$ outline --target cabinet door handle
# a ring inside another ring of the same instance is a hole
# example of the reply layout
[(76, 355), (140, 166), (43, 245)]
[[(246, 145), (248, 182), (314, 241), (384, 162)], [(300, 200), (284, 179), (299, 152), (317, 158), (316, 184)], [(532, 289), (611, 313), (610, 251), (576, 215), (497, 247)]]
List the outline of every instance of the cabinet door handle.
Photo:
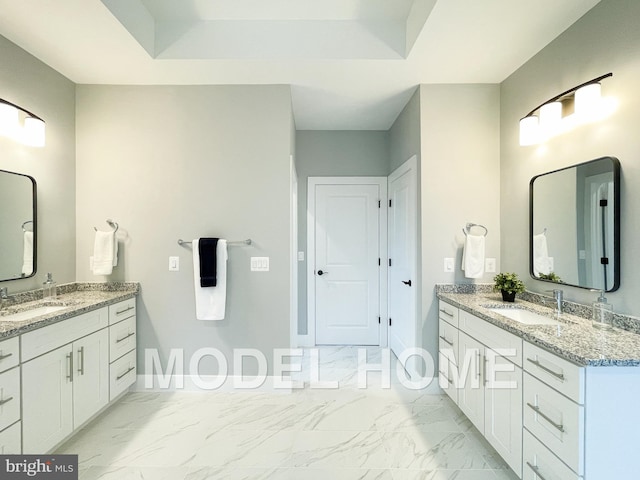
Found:
[(483, 384), (486, 386), (488, 382), (487, 377), (487, 364), (488, 360), (486, 355), (484, 355), (483, 358), (483, 380), (484, 378)]
[(78, 351), (78, 366), (79, 364), (78, 372), (80, 375), (84, 375), (84, 347), (80, 347)]
[(443, 309), (439, 309), (439, 311), (450, 317), (451, 317), (455, 316), (453, 314), (448, 312), (447, 310)]
[(535, 406), (530, 403), (527, 403), (528, 406), (555, 428), (561, 432), (562, 433), (566, 432), (565, 431), (562, 424), (555, 423), (552, 419), (541, 411), (539, 407)]
[(124, 310), (116, 311), (116, 315), (119, 315), (126, 312), (131, 310), (135, 308), (134, 306), (130, 306)]
[(480, 370), (481, 355), (480, 350), (477, 350), (476, 363), (476, 369), (479, 382), (481, 379), (481, 368)]
[(9, 397), (9, 398), (2, 400), (0, 400), (0, 406), (1, 406), (7, 403), (13, 399), (15, 397)]
[(445, 342), (451, 346), (453, 346), (453, 342), (450, 341), (446, 339), (447, 338), (443, 336), (439, 336), (439, 338), (443, 340)]
[(68, 380), (73, 383), (73, 355), (74, 354), (70, 353), (66, 355), (66, 357), (68, 361), (68, 372), (69, 372), (66, 376), (67, 380)]
[(548, 368), (543, 365), (538, 361), (530, 358), (527, 358), (527, 360), (539, 368), (563, 381), (565, 380), (564, 374), (558, 373)]
[(124, 377), (133, 370), (136, 368), (134, 367), (130, 367), (127, 371), (120, 375), (116, 377), (116, 380), (119, 380)]
[(540, 480), (546, 480), (544, 476), (540, 474), (539, 468), (538, 467), (533, 465), (529, 462), (527, 461), (526, 463), (529, 467), (535, 474)]
[(0, 354), (0, 361), (10, 357), (14, 354), (13, 353), (10, 353), (6, 354)]
[(131, 333), (130, 333), (124, 337), (116, 340), (116, 343), (119, 343), (129, 338), (130, 337), (135, 335), (135, 332)]

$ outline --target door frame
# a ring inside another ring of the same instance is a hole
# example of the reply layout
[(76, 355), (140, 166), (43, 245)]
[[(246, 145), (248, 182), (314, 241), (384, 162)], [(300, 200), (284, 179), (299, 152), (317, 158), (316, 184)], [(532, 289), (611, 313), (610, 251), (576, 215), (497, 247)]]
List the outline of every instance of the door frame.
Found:
[(379, 308), (381, 319), (379, 326), (380, 340), (380, 346), (384, 347), (388, 346), (388, 334), (386, 318), (387, 318), (387, 297), (388, 287), (387, 283), (388, 271), (386, 267), (388, 257), (387, 244), (387, 210), (386, 206), (388, 202), (387, 187), (387, 177), (379, 177), (368, 176), (364, 177), (308, 177), (307, 202), (307, 334), (308, 338), (305, 345), (316, 346), (316, 303), (314, 283), (315, 279), (315, 187), (319, 185), (378, 185), (380, 194), (379, 223), (379, 253), (381, 261), (381, 266), (379, 270)]
[[(389, 186), (396, 179), (408, 173), (411, 173), (411, 180), (414, 190), (414, 220), (415, 224), (414, 239), (414, 248), (415, 270), (413, 282), (415, 287), (413, 315), (411, 328), (412, 334), (412, 343), (409, 347), (421, 348), (420, 335), (420, 327), (422, 292), (420, 250), (420, 218), (419, 209), (418, 170), (417, 155), (413, 155), (407, 160), (399, 166), (387, 177)], [(412, 379), (416, 380), (421, 377), (419, 370), (417, 358), (411, 357), (408, 361), (405, 367)], [(391, 296), (389, 291), (387, 302)], [(387, 325), (388, 331), (392, 326)]]

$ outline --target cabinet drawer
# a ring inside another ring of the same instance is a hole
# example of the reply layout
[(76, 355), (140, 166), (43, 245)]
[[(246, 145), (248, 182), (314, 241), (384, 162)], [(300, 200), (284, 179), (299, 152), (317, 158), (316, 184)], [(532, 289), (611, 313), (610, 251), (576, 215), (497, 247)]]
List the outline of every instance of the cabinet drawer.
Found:
[(0, 342), (0, 372), (7, 370), (19, 364), (19, 337), (14, 337)]
[(584, 390), (585, 369), (569, 362), (547, 351), (528, 342), (524, 342), (524, 370), (579, 404), (584, 404)]
[(457, 406), (458, 402), (458, 390), (456, 386), (454, 378), (457, 378), (457, 374), (456, 367), (445, 357), (440, 352), (439, 359), (439, 386), (453, 401)]
[(523, 480), (538, 480), (542, 478), (546, 480), (578, 480), (582, 479), (562, 462), (539, 441), (529, 432), (525, 428), (523, 442)]
[(509, 360), (522, 368), (522, 339), (488, 322), (461, 309), (459, 313), (459, 329), (488, 347), (504, 356)]
[(125, 319), (136, 315), (136, 298), (132, 298), (109, 306), (109, 325), (112, 325), (121, 321)]
[(455, 365), (458, 365), (457, 359), (458, 347), (458, 329), (441, 319), (439, 321), (439, 351), (444, 353), (444, 355), (450, 359)]
[(24, 362), (72, 342), (77, 339), (90, 334), (100, 329), (105, 328), (108, 324), (108, 313), (107, 306), (103, 308), (82, 314), (36, 330), (25, 333), (22, 337), (22, 361)]
[(453, 306), (442, 300), (439, 300), (439, 318), (443, 320), (456, 327), (458, 327), (459, 308)]
[(0, 455), (21, 454), (21, 426), (20, 422), (18, 422), (0, 432)]
[(573, 470), (582, 475), (583, 465), (584, 437), (584, 407), (575, 403), (529, 374), (525, 372), (523, 401), (524, 415), (524, 426), (539, 440)]
[(110, 365), (110, 401), (114, 400), (117, 397), (136, 381), (136, 352), (135, 350), (128, 353)]
[(0, 375), (0, 430), (5, 428), (14, 423), (20, 419), (20, 405), (21, 401), (20, 394), (20, 368), (17, 367)]
[(116, 360), (136, 347), (136, 317), (133, 316), (109, 327), (109, 346), (110, 353), (109, 357), (111, 362)]

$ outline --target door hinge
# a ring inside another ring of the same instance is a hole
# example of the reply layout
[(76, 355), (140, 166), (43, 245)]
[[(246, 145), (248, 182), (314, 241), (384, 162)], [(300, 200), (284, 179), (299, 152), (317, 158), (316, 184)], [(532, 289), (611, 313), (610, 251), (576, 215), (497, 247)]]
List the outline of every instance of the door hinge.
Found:
[(603, 265), (607, 265), (609, 264), (609, 260), (608, 257), (602, 257), (601, 260), (601, 264)]
[(381, 318), (379, 315), (378, 319), (378, 323), (381, 324)]
[(389, 199), (389, 207), (392, 207), (392, 199)]
[(600, 208), (601, 207), (605, 207), (608, 206), (608, 202), (607, 199), (601, 199), (599, 203)]
[(378, 258), (378, 265), (381, 266), (381, 258)]
[(378, 208), (381, 208), (381, 202), (382, 201), (378, 200)]
[(388, 266), (391, 267), (392, 265), (392, 261), (390, 257), (388, 261)]
[(392, 324), (392, 318), (389, 318), (389, 326), (393, 325)]

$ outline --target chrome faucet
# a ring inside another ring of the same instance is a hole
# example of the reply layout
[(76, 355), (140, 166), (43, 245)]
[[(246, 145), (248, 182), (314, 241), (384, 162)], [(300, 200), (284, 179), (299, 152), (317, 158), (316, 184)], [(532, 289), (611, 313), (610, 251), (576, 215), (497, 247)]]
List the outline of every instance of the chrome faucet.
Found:
[(556, 313), (557, 315), (561, 315), (563, 310), (563, 290), (559, 289), (555, 289), (551, 290), (547, 290), (547, 292), (553, 293), (553, 297), (556, 302)]

